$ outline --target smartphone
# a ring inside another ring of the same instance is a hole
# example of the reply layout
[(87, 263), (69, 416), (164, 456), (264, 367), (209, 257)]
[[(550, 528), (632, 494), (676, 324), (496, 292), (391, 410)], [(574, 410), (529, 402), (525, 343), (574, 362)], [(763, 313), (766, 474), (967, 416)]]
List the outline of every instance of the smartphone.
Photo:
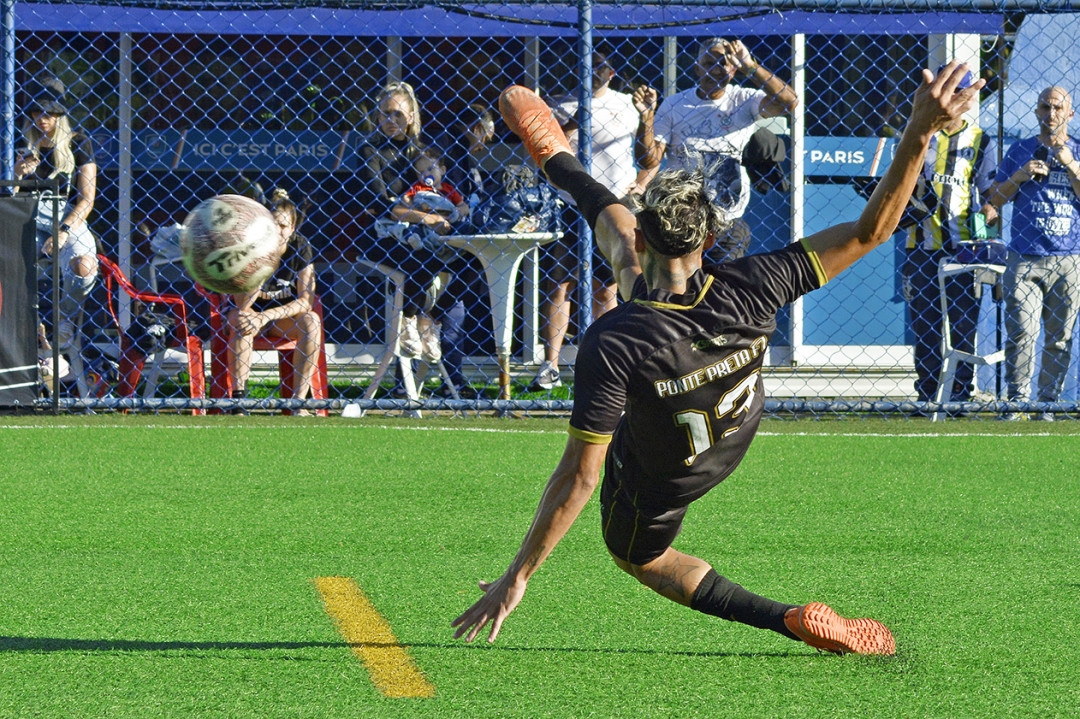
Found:
[(986, 220), (986, 216), (981, 212), (971, 213), (971, 225), (972, 237), (977, 240), (987, 240), (996, 239), (998, 235), (997, 230), (997, 225), (989, 225)]

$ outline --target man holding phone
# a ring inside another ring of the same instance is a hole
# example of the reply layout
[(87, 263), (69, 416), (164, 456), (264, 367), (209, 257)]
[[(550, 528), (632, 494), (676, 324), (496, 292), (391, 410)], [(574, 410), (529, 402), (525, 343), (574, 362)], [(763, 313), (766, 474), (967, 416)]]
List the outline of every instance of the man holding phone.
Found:
[[(1003, 159), (987, 197), (999, 209), (1008, 202), (1014, 203), (1007, 269), (1004, 276), (1006, 343), (1006, 382), (1009, 401), (1030, 401), (1035, 344), (1042, 326), (1044, 343), (1035, 401), (1057, 402), (1068, 369), (1073, 328), (1080, 310), (1080, 160), (1080, 143), (1068, 135), (1068, 125), (1074, 114), (1070, 93), (1056, 85), (1041, 92), (1035, 111), (1039, 126), (1039, 135), (1014, 142)], [(1002, 419), (1020, 420), (1029, 418), (1024, 413), (1008, 412)], [(1038, 413), (1037, 419), (1054, 420), (1051, 412)]]

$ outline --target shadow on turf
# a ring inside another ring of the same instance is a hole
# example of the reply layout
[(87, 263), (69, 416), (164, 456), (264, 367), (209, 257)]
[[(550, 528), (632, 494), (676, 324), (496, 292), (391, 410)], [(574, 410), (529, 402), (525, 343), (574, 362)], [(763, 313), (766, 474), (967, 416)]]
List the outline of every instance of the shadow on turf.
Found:
[(74, 639), (39, 637), (23, 637), (1, 636), (0, 641), (0, 652), (35, 652), (39, 653), (60, 652), (99, 652), (182, 651), (249, 650), (261, 651), (318, 648), (348, 648), (348, 644), (344, 642), (287, 641), (271, 642), (172, 641), (156, 641), (109, 639)]
[[(237, 642), (211, 641), (160, 641), (105, 639), (67, 639), (61, 638), (0, 636), (0, 653), (11, 652), (45, 653), (58, 652), (156, 652), (179, 651), (265, 651), (311, 649), (340, 649), (355, 646), (343, 641), (317, 641)], [(793, 646), (791, 651), (734, 652), (714, 651), (705, 652), (632, 648), (534, 647), (491, 646), (486, 643), (468, 644), (460, 642), (434, 643), (430, 642), (370, 643), (368, 647), (394, 647), (524, 652), (547, 652), (617, 654), (658, 655), (693, 657), (728, 657), (751, 658), (774, 657), (813, 657), (817, 654), (806, 653), (804, 646)]]

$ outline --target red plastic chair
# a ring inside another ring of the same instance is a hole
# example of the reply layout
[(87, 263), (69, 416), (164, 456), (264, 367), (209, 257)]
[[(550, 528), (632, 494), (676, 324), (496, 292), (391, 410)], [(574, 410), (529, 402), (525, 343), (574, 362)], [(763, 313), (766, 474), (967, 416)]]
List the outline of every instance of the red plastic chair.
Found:
[[(228, 364), (228, 330), (226, 321), (221, 312), (221, 295), (198, 289), (210, 301), (213, 336), (211, 344), (211, 383), (210, 394), (212, 398), (231, 397), (233, 384)], [(287, 338), (268, 337), (260, 334), (254, 339), (253, 348), (257, 351), (277, 350), (281, 399), (292, 398), (294, 372), (292, 354), (296, 347), (296, 342)], [(319, 349), (315, 371), (312, 376), (311, 391), (313, 399), (328, 399), (328, 372), (325, 348), (325, 340), (322, 328), (323, 308), (320, 299), (316, 294), (312, 308), (320, 318)], [(321, 416), (329, 416), (328, 409), (318, 409), (317, 414)]]
[[(118, 288), (134, 299), (144, 303), (167, 307), (173, 318), (172, 336), (173, 344), (184, 349), (187, 356), (190, 398), (205, 398), (205, 372), (203, 358), (203, 342), (199, 337), (187, 334), (187, 308), (184, 299), (178, 295), (147, 292), (136, 289), (116, 263), (100, 253), (98, 258), (100, 270), (105, 283), (107, 309), (120, 335), (119, 381), (117, 392), (122, 397), (133, 397), (139, 382), (147, 355), (140, 347), (131, 341), (125, 329), (121, 324), (114, 305), (114, 289)], [(192, 414), (205, 414), (205, 409), (193, 409)]]

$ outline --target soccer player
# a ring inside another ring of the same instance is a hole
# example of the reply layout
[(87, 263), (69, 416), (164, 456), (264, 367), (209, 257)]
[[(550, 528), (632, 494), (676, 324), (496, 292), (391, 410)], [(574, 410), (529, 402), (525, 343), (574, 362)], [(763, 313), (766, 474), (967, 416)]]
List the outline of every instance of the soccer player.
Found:
[(495, 641), (503, 623), (523, 597), (529, 580), (572, 524), (598, 484), (601, 466), (606, 465), (601, 494), (602, 534), (616, 565), (662, 596), (705, 613), (767, 629), (832, 653), (893, 654), (896, 646), (889, 628), (873, 619), (844, 619), (820, 601), (798, 606), (756, 595), (718, 574), (706, 561), (677, 551), (672, 545), (689, 505), (727, 477), (741, 461), (757, 429), (765, 401), (760, 371), (778, 308), (827, 282), (891, 236), (914, 188), (931, 138), (972, 106), (984, 81), (955, 93), (967, 67), (951, 61), (936, 78), (926, 69), (894, 160), (857, 221), (837, 225), (774, 252), (749, 256), (718, 266), (702, 266), (702, 253), (724, 229), (724, 221), (710, 200), (704, 172), (681, 169), (660, 172), (646, 190), (636, 216), (582, 169), (547, 107), (528, 89), (513, 85), (499, 98), (502, 115), (555, 185), (573, 194), (630, 300), (601, 317), (587, 331), (579, 355), (575, 401), (565, 453), (548, 482), (531, 526), (509, 568), (497, 581), (479, 583), (485, 595), (452, 622), (456, 637), (472, 641), (490, 623), (488, 642)]

